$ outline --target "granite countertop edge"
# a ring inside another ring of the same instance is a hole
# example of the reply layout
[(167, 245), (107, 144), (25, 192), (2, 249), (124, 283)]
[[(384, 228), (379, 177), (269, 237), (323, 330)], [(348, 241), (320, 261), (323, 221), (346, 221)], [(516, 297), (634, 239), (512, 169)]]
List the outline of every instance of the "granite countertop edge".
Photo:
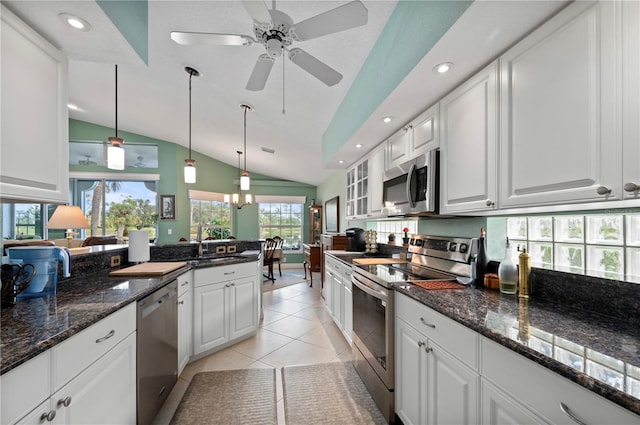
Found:
[[(7, 309), (3, 309), (2, 314), (0, 365), (0, 376), (16, 368), (31, 359), (61, 343), (113, 313), (139, 300), (165, 286), (182, 274), (193, 269), (215, 267), (257, 261), (260, 255), (242, 257), (235, 257), (226, 261), (211, 263), (206, 261), (186, 260), (187, 265), (161, 276), (143, 276), (139, 277), (127, 276), (109, 277), (109, 271), (75, 277), (59, 282), (57, 294), (53, 298), (52, 302), (56, 304), (56, 312), (71, 308), (78, 300), (73, 291), (94, 285), (90, 288), (100, 291), (134, 280), (140, 282), (146, 282), (143, 287), (130, 296), (104, 305), (96, 305), (95, 310), (88, 314), (80, 320), (76, 320), (59, 332), (49, 332), (45, 338), (31, 343), (22, 350), (12, 352), (10, 347), (27, 334), (35, 333), (33, 323), (20, 332), (14, 332), (13, 325), (9, 323), (12, 311), (16, 306)], [(49, 296), (30, 300), (49, 300)]]

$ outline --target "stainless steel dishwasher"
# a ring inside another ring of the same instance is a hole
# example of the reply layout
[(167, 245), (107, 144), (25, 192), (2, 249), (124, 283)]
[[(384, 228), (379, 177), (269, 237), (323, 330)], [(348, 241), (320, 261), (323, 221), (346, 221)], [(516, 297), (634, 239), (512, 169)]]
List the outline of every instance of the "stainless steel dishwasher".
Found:
[(168, 396), (177, 381), (177, 369), (178, 365), (177, 352), (178, 341), (177, 330), (177, 281), (173, 281), (150, 295), (138, 301), (137, 307), (137, 424), (142, 425), (150, 424)]

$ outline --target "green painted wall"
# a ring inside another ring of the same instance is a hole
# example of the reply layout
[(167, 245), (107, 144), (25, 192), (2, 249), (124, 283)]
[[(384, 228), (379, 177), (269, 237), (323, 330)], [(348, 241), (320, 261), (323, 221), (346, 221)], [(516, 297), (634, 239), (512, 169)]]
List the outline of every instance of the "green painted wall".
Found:
[[(183, 175), (184, 159), (189, 156), (186, 148), (168, 141), (156, 139), (137, 134), (119, 130), (119, 136), (125, 138), (125, 143), (153, 144), (158, 146), (159, 169), (128, 169), (123, 171), (107, 170), (106, 167), (70, 165), (70, 171), (86, 172), (133, 173), (153, 173), (160, 174), (158, 185), (158, 194), (176, 194), (176, 221), (159, 221), (157, 243), (177, 243), (181, 237), (189, 237), (189, 210), (188, 190), (192, 189), (222, 193), (232, 193), (237, 189), (238, 169), (192, 150), (192, 158), (196, 160), (197, 176), (197, 184), (184, 184)], [(251, 172), (251, 195), (286, 195), (305, 196), (307, 200), (306, 208), (310, 205), (311, 199), (316, 197), (316, 187), (302, 183), (280, 180)], [(258, 206), (254, 204), (234, 211), (233, 221), (234, 225), (233, 233), (238, 239), (253, 240), (258, 238)], [(71, 141), (96, 141), (104, 143), (113, 132), (111, 128), (76, 120), (69, 120), (69, 136)], [(303, 261), (303, 254), (287, 254), (287, 261), (297, 263)], [(305, 231), (303, 240), (307, 242), (309, 231)], [(170, 228), (173, 235), (167, 235)]]
[[(339, 196), (339, 228), (340, 232), (344, 232), (348, 226), (346, 226), (345, 210), (346, 196), (346, 170), (337, 170), (317, 187), (317, 203), (323, 205), (326, 201), (335, 197), (335, 196)], [(325, 229), (325, 224), (323, 218), (323, 232)]]

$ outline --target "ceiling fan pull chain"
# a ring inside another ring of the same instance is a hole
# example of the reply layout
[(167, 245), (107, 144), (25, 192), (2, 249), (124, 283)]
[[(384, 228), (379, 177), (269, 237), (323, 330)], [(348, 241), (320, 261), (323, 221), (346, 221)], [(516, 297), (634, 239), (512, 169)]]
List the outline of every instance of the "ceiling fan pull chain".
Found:
[(282, 48), (283, 52), (282, 56), (283, 64), (283, 74), (282, 72), (283, 78), (283, 97), (282, 102), (283, 100), (282, 114), (285, 115), (285, 62), (284, 47)]

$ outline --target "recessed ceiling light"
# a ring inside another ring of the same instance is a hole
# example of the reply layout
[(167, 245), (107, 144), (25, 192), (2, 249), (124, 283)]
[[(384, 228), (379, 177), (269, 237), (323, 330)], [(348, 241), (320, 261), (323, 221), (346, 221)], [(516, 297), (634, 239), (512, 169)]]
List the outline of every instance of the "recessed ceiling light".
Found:
[(72, 103), (68, 103), (68, 105), (67, 103), (68, 109), (73, 110), (79, 110), (80, 108), (76, 105)]
[(384, 123), (388, 123), (392, 121), (393, 119), (393, 117), (391, 116), (385, 116), (387, 117), (383, 117), (382, 120)]
[(342, 164), (346, 161), (342, 160), (339, 160), (338, 163), (340, 164)]
[(91, 25), (85, 20), (77, 16), (65, 13), (62, 13), (58, 15), (61, 20), (67, 25), (75, 29), (80, 31), (87, 32), (91, 30)]
[(355, 145), (355, 147), (359, 149), (360, 147), (361, 149), (363, 145), (358, 143), (358, 144)]
[(441, 74), (443, 74), (447, 72), (452, 69), (454, 64), (449, 62), (445, 62), (437, 65), (433, 68), (434, 72)]

